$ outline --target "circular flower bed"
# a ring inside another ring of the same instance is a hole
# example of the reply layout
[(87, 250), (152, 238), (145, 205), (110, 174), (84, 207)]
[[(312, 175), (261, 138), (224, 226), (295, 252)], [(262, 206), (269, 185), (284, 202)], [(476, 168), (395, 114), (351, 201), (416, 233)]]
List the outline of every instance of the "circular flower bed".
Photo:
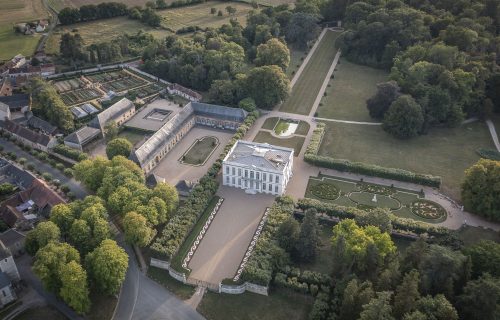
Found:
[(418, 200), (413, 202), (412, 202), (410, 207), (412, 213), (418, 216), (426, 219), (437, 220), (445, 218), (447, 214), (445, 209), (437, 203), (431, 201), (423, 200)]
[(311, 193), (315, 196), (321, 199), (329, 200), (333, 200), (337, 199), (339, 195), (339, 191), (334, 185), (326, 183), (320, 183), (311, 187)]

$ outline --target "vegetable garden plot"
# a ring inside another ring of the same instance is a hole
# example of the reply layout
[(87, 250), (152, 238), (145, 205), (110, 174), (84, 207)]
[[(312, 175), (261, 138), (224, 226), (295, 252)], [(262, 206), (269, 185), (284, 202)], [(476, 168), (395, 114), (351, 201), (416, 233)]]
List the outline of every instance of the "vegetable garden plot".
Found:
[(78, 89), (84, 86), (85, 84), (83, 81), (77, 78), (73, 78), (75, 79), (64, 80), (62, 81), (58, 81), (53, 84), (57, 91), (60, 92), (64, 92)]
[(102, 95), (100, 92), (94, 89), (82, 89), (80, 90), (76, 90), (67, 92), (63, 94), (61, 94), (61, 97), (64, 103), (69, 106), (72, 105), (92, 100), (101, 97)]
[(102, 85), (102, 87), (106, 92), (111, 91), (120, 92), (135, 88), (143, 85), (146, 84), (146, 81), (142, 79), (134, 77), (129, 76), (129, 77), (109, 82), (106, 83)]
[(153, 83), (133, 90), (129, 92), (131, 95), (135, 95), (139, 98), (143, 98), (148, 97), (157, 93), (164, 89), (164, 87), (160, 85)]

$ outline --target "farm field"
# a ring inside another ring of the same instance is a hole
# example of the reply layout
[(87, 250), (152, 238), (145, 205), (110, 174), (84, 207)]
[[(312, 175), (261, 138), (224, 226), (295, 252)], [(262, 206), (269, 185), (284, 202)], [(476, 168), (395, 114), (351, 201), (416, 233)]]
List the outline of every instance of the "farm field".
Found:
[(378, 126), (359, 125), (336, 123), (327, 123), (325, 135), (318, 154), (336, 158), (357, 161), (389, 167), (405, 169), (420, 173), (426, 173), (441, 176), (443, 180), (441, 188), (443, 192), (456, 200), (460, 199), (460, 185), (464, 175), (464, 170), (477, 161), (479, 157), (476, 153), (477, 148), (493, 148), (493, 144), (486, 125), (482, 122), (474, 122), (457, 128), (432, 129), (428, 134), (408, 140), (399, 140), (390, 136)]
[(224, 294), (220, 294), (209, 292), (206, 293), (197, 309), (207, 320), (247, 320), (251, 319), (268, 320), (298, 320), (307, 319), (309, 313), (312, 307), (314, 298), (284, 289), (280, 289), (275, 291), (270, 292), (269, 296), (265, 296), (252, 293), (246, 293), (238, 295)]
[(0, 60), (7, 60), (19, 53), (29, 56), (32, 55), (37, 45), (41, 35), (27, 36), (14, 33), (13, 27), (16, 23), (34, 21), (47, 18), (48, 14), (44, 7), (43, 8), (42, 0), (0, 0)]
[(327, 96), (323, 97), (320, 105), (317, 110), (319, 118), (329, 118), (342, 120), (376, 122), (370, 116), (366, 106), (366, 100), (376, 93), (376, 84), (387, 80), (389, 75), (385, 71), (355, 64), (351, 63), (345, 59), (341, 59), (337, 65), (334, 74), (334, 79), (331, 79), (326, 91)]
[(335, 42), (340, 33), (336, 32), (328, 31), (323, 38), (309, 62), (304, 69), (299, 79), (295, 85), (289, 97), (280, 107), (280, 111), (292, 113), (296, 113), (305, 115), (309, 114), (313, 104), (331, 65), (336, 54)]
[(298, 136), (292, 136), (289, 138), (277, 138), (273, 136), (267, 131), (259, 131), (253, 141), (261, 143), (268, 143), (272, 145), (275, 145), (284, 147), (293, 148), (295, 152), (294, 153), (294, 157), (298, 156), (302, 148), (305, 138)]
[[(218, 27), (229, 22), (230, 19), (237, 19), (242, 25), (246, 25), (246, 15), (253, 9), (251, 5), (245, 3), (237, 2), (210, 1), (205, 3), (189, 6), (158, 11), (158, 12), (164, 19), (162, 26), (176, 30), (189, 26), (198, 26), (202, 28), (211, 27)], [(225, 9), (229, 5), (237, 10), (234, 15), (230, 16)], [(216, 8), (217, 11), (222, 11), (224, 15), (220, 16), (210, 13), (211, 8)]]
[(51, 35), (48, 40), (46, 46), (46, 52), (49, 54), (59, 54), (59, 44), (62, 34), (76, 30), (80, 34), (83, 39), (84, 45), (87, 46), (95, 43), (108, 42), (120, 35), (125, 33), (134, 34), (141, 30), (152, 34), (157, 38), (163, 38), (172, 33), (165, 30), (155, 29), (147, 26), (136, 20), (132, 20), (125, 17), (118, 17), (116, 18), (101, 20), (79, 23), (68, 26), (58, 26)]

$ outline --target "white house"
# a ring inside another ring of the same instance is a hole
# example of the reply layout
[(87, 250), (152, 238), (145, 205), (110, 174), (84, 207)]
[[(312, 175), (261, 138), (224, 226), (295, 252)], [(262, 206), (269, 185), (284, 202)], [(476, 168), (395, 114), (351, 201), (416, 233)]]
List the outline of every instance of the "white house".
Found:
[(4, 272), (12, 281), (16, 281), (20, 280), (20, 277), (16, 264), (10, 251), (1, 241), (0, 243), (0, 272)]
[(9, 278), (4, 272), (0, 272), (0, 307), (2, 307), (15, 300), (16, 296)]
[(188, 88), (182, 86), (178, 84), (175, 83), (170, 85), (167, 88), (168, 93), (173, 95), (177, 95), (182, 97), (190, 101), (194, 102), (198, 102), (202, 99), (202, 95)]
[(2, 121), (6, 119), (10, 120), (11, 119), (11, 115), (9, 106), (1, 102), (0, 103), (0, 120)]
[(272, 145), (239, 140), (232, 148), (223, 161), (223, 185), (244, 189), (248, 193), (264, 193), (276, 195), (281, 195), (285, 193), (287, 185), (292, 175), (294, 149)]

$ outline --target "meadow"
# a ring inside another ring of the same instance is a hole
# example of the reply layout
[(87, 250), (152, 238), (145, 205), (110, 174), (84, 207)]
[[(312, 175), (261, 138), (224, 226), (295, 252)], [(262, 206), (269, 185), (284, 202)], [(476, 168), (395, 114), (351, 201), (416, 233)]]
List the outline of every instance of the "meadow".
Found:
[(10, 59), (15, 55), (19, 53), (29, 56), (33, 54), (40, 38), (40, 35), (28, 36), (15, 33), (13, 27), (18, 23), (36, 21), (40, 19), (45, 19), (49, 16), (43, 5), (41, 0), (0, 0), (0, 60), (6, 60)]
[(377, 90), (377, 83), (383, 82), (388, 80), (388, 73), (382, 70), (354, 64), (344, 59), (340, 59), (335, 70), (333, 79), (331, 79), (324, 96), (317, 111), (320, 118), (326, 118), (355, 121), (377, 121), (370, 117), (366, 105), (366, 100), (375, 94)]

